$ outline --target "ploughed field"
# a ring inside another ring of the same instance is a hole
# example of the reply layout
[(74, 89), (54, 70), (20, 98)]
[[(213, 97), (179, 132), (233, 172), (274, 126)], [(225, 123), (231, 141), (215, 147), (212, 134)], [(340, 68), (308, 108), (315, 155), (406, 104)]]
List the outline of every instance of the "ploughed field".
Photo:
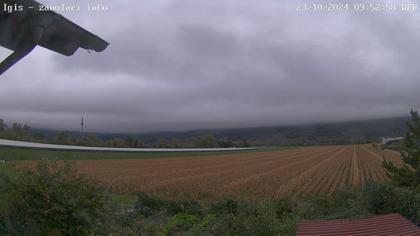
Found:
[[(143, 192), (171, 197), (216, 198), (228, 197), (273, 198), (284, 196), (300, 197), (316, 193), (333, 193), (338, 189), (348, 186), (355, 188), (361, 187), (370, 179), (384, 181), (387, 177), (382, 165), (383, 159), (391, 160), (402, 166), (399, 154), (393, 151), (383, 151), (375, 149), (368, 145), (352, 145), (350, 146), (330, 146), (310, 147), (287, 150), (230, 154), (223, 155), (133, 160), (92, 160), (76, 161), (78, 170), (82, 173), (97, 179), (106, 186), (116, 191), (129, 192)], [(35, 161), (18, 161), (14, 164), (19, 168), (34, 167)]]

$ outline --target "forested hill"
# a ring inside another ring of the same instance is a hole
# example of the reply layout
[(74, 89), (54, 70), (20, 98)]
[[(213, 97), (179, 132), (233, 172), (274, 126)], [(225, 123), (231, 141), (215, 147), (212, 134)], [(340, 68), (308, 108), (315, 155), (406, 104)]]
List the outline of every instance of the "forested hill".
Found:
[(380, 141), (382, 137), (405, 136), (406, 130), (406, 123), (409, 117), (397, 118), (362, 121), (316, 124), (293, 126), (266, 127), (256, 128), (229, 129), (211, 130), (200, 130), (185, 132), (164, 132), (151, 134), (139, 135), (137, 136), (145, 141), (152, 141), (159, 137), (168, 140), (175, 138), (180, 139), (186, 139), (211, 134), (217, 138), (225, 137), (234, 140), (245, 140), (253, 145), (278, 145), (309, 144), (327, 144), (352, 143), (374, 141)]
[[(181, 146), (185, 146), (184, 144), (191, 144), (186, 146), (191, 146), (198, 138), (210, 135), (219, 140), (226, 138), (227, 140), (240, 141), (246, 140), (248, 144), (255, 145), (291, 145), (314, 144), (336, 144), (355, 143), (373, 141), (380, 141), (382, 137), (386, 137), (405, 136), (408, 117), (401, 117), (399, 118), (382, 119), (363, 121), (333, 123), (325, 123), (294, 126), (263, 127), (257, 128), (224, 129), (212, 130), (199, 130), (183, 132), (165, 132), (142, 134), (105, 134), (97, 133), (96, 136), (102, 140), (108, 140), (116, 138), (125, 139), (137, 139), (146, 145), (151, 146), (167, 145), (172, 146), (173, 142)], [(42, 132), (47, 136), (53, 136), (57, 132), (36, 129), (37, 132)], [(70, 132), (70, 136), (77, 137), (80, 135), (78, 132)]]

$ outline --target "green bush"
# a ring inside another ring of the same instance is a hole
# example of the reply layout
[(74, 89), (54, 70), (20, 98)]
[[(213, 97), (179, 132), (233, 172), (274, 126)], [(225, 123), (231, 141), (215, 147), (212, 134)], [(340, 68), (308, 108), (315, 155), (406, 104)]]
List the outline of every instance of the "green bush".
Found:
[(203, 219), (188, 230), (184, 235), (187, 236), (209, 235), (209, 230), (210, 226), (214, 225), (217, 220), (218, 219), (216, 215), (211, 214), (207, 214)]
[(196, 224), (199, 220), (197, 216), (184, 213), (178, 213), (170, 219), (168, 223), (164, 226), (162, 231), (163, 235), (175, 235), (179, 234), (188, 230)]
[(376, 183), (370, 182), (366, 187), (364, 191), (368, 199), (369, 205), (368, 209), (373, 213), (378, 214), (382, 214), (395, 212), (399, 213), (416, 224), (420, 225), (420, 193), (409, 188), (400, 187), (396, 187), (388, 183)]
[(350, 189), (344, 189), (337, 192), (333, 196), (323, 195), (319, 195), (311, 196), (304, 200), (299, 203), (299, 210), (298, 214), (302, 217), (306, 219), (333, 219), (354, 218), (358, 218), (369, 215), (367, 208), (368, 205), (366, 197), (360, 192), (356, 192)]
[(369, 182), (365, 185), (364, 192), (368, 199), (368, 210), (373, 213), (378, 214), (382, 214), (391, 213), (396, 211), (396, 206), (398, 202), (397, 190), (393, 185), (386, 183), (384, 184), (372, 182)]
[(109, 228), (107, 222), (107, 213), (109, 210), (107, 199), (102, 190), (89, 179), (78, 175), (73, 165), (69, 163), (65, 163), (63, 167), (56, 164), (40, 163), (36, 171), (26, 171), (20, 175), (14, 178), (3, 176), (0, 182), (0, 190), (5, 193), (8, 204), (0, 214), (3, 222), (0, 228), (9, 235), (86, 235), (99, 234), (105, 229)]
[(317, 196), (313, 196), (307, 199), (301, 203), (300, 208), (300, 213), (304, 219), (315, 219), (324, 218), (332, 213), (333, 204), (332, 199), (325, 195), (319, 195)]
[(297, 209), (297, 203), (288, 198), (282, 198), (284, 199), (279, 199), (274, 201), (275, 213), (276, 211), (277, 218), (281, 219), (281, 218), (289, 216), (295, 213)]
[(186, 213), (194, 215), (202, 215), (202, 207), (198, 202), (185, 200), (183, 201), (175, 201), (157, 198), (151, 197), (144, 193), (139, 193), (137, 196), (137, 201), (135, 205), (135, 210), (138, 214), (142, 215), (146, 218), (155, 214), (163, 211), (170, 215), (175, 215), (179, 213)]
[(296, 234), (297, 226), (299, 222), (299, 218), (300, 219), (298, 215), (294, 214), (295, 215), (288, 215), (287, 217), (283, 217), (280, 222), (279, 227), (280, 236), (281, 235), (294, 235)]
[(173, 215), (180, 213), (190, 214), (191, 215), (202, 216), (203, 214), (203, 208), (199, 203), (195, 201), (184, 200), (182, 201), (168, 201), (166, 205), (166, 209), (168, 213), (168, 214)]
[(399, 213), (418, 225), (420, 225), (420, 193), (404, 188), (397, 188), (397, 201), (395, 205), (395, 211), (399, 212)]
[(254, 203), (250, 204), (240, 204), (236, 215), (232, 214), (228, 214), (220, 215), (218, 219), (209, 229), (209, 235), (241, 235), (245, 236), (250, 235), (264, 235), (268, 236), (273, 235), (278, 235), (281, 233), (280, 222), (276, 216), (275, 208), (272, 204), (268, 203), (262, 203), (260, 204)]
[(217, 202), (211, 205), (209, 212), (216, 215), (220, 215), (227, 214), (234, 215), (238, 214), (238, 211), (239, 205), (235, 200), (228, 198), (227, 198), (222, 201), (218, 202)]
[(151, 216), (157, 212), (162, 211), (165, 205), (165, 201), (155, 198), (149, 197), (147, 194), (143, 193), (139, 193), (137, 196), (137, 200), (134, 208), (136, 213), (145, 216), (143, 217), (147, 217)]
[(356, 218), (364, 217), (370, 215), (368, 209), (368, 205), (367, 197), (363, 195), (363, 193), (358, 191), (354, 191), (349, 188), (347, 189), (342, 189), (336, 193), (332, 196), (333, 202), (333, 207), (334, 209), (332, 215), (329, 217), (332, 219)]

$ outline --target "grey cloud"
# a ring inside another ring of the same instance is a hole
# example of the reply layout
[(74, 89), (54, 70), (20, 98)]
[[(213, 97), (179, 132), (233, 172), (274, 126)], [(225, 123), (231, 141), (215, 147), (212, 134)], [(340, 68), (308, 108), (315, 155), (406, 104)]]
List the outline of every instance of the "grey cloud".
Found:
[(294, 9), (298, 4), (294, 1), (253, 1), (247, 0), (221, 1), (174, 0), (141, 2), (128, 0), (117, 3), (109, 2), (111, 11), (99, 14), (85, 13), (67, 15), (73, 20), (105, 38), (112, 44), (105, 52), (99, 54), (80, 51), (69, 59), (40, 48), (0, 80), (0, 117), (30, 123), (34, 126), (61, 129), (78, 129), (78, 123), (81, 115), (87, 116), (86, 123), (89, 130), (111, 132), (122, 131), (135, 132), (277, 125), (389, 117), (407, 115), (410, 108), (417, 108), (420, 98), (417, 59), (419, 53), (420, 28), (415, 25), (419, 17), (414, 14), (398, 13), (393, 14), (377, 13), (299, 13)]

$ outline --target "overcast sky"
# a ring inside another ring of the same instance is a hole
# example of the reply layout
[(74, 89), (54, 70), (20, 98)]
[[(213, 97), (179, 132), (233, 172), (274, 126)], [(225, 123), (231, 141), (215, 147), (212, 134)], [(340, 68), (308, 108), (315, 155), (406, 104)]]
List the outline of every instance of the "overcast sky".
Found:
[[(304, 1), (264, 0), (84, 0), (75, 1), (53, 0), (40, 0), (43, 4), (78, 3), (82, 6), (81, 12), (59, 12), (69, 19), (110, 42), (108, 49), (101, 53), (89, 53), (82, 49), (71, 57), (66, 57), (39, 47), (0, 78), (0, 118), (29, 124), (33, 127), (54, 129), (79, 130), (81, 116), (85, 116), (85, 129), (89, 131), (112, 132), (148, 132), (152, 131), (247, 127), (383, 118), (408, 115), (410, 108), (420, 108), (420, 11), (408, 12), (397, 11), (393, 12), (297, 12), (296, 7)], [(89, 2), (107, 5), (109, 10), (98, 13), (89, 12), (85, 8)], [(1, 48), (0, 55), (4, 57), (7, 51)]]

